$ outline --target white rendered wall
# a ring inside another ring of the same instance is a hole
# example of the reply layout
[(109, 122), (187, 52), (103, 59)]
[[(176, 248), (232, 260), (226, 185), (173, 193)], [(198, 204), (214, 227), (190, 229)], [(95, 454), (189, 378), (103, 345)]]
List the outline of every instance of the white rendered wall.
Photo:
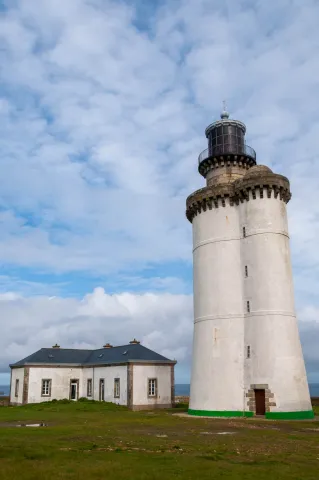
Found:
[[(10, 403), (15, 403), (22, 404), (23, 398), (23, 391), (24, 371), (24, 367), (20, 367), (22, 368), (14, 368), (12, 369), (11, 378), (10, 399)], [(15, 396), (15, 387), (17, 378), (19, 381), (18, 397)]]
[(248, 276), (244, 282), (245, 287), (244, 304), (248, 299), (250, 303), (250, 313), (246, 313), (245, 340), (245, 346), (251, 345), (251, 358), (245, 360), (245, 383), (247, 388), (252, 384), (268, 384), (270, 389), (274, 394), (274, 401), (276, 406), (271, 407), (271, 412), (285, 412), (311, 410), (311, 405), (307, 380), (294, 307), (294, 296), (287, 221), (286, 204), (278, 198), (267, 198), (266, 191), (263, 198), (251, 199), (239, 205), (241, 224), (246, 227), (246, 237), (242, 241), (242, 249), (243, 263), (248, 266)]
[[(167, 405), (171, 405), (172, 401), (171, 394), (171, 365), (133, 365), (133, 406), (144, 406)], [(156, 398), (148, 397), (148, 378), (157, 378), (158, 393)]]
[[(100, 379), (104, 379), (104, 400), (107, 402), (111, 402), (122, 405), (127, 405), (127, 368), (126, 364), (121, 366), (95, 367), (93, 373), (93, 377), (94, 400), (99, 400), (99, 383)], [(120, 398), (114, 398), (114, 379), (119, 377), (120, 381)]]
[[(125, 405), (127, 404), (127, 366), (115, 366), (113, 367), (76, 367), (72, 368), (64, 367), (60, 368), (50, 367), (30, 367), (29, 380), (29, 386), (28, 403), (37, 403), (56, 399), (60, 400), (65, 398), (69, 399), (70, 393), (70, 380), (79, 380), (79, 393), (78, 397), (87, 397), (87, 379), (93, 379), (93, 397), (88, 397), (99, 401), (99, 380), (104, 378), (104, 397), (105, 401)], [(42, 379), (51, 379), (51, 397), (41, 396)], [(120, 378), (120, 398), (114, 398), (114, 378)], [(22, 371), (22, 384), (23, 382), (23, 369), (18, 369)]]
[[(84, 367), (86, 368), (82, 368), (82, 377), (80, 385), (80, 392), (79, 398), (81, 397), (85, 397), (89, 399), (94, 399), (93, 396), (93, 367)], [(87, 397), (87, 381), (88, 379), (92, 379), (92, 395), (91, 397)]]
[(238, 209), (226, 200), (226, 206), (213, 207), (212, 210), (203, 211), (193, 218), (193, 233), (194, 293), (194, 318), (193, 358), (191, 379), (190, 410), (231, 411), (242, 411), (244, 407), (244, 328), (243, 281), (240, 238), (241, 234), (241, 228)]
[[(60, 400), (63, 399), (69, 399), (70, 393), (70, 380), (79, 380), (79, 398), (82, 396), (81, 391), (83, 386), (82, 375), (82, 367), (76, 367), (72, 368), (64, 367), (59, 368), (55, 367), (30, 367), (29, 374), (28, 403), (37, 403), (46, 401), (50, 401), (54, 399)], [(42, 382), (43, 379), (51, 379), (51, 396), (41, 396)]]

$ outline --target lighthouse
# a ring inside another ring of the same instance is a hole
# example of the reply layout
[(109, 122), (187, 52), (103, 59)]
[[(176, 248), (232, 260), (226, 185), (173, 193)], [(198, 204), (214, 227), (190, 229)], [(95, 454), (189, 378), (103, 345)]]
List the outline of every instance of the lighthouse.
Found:
[(312, 418), (313, 414), (294, 306), (294, 296), (286, 206), (291, 197), (289, 181), (286, 177), (275, 173), (267, 166), (257, 165), (255, 151), (245, 143), (246, 126), (240, 121), (231, 119), (225, 107), (220, 119), (209, 125), (205, 131), (209, 147), (198, 156), (198, 171), (206, 180), (206, 186), (194, 192), (186, 199), (186, 218), (192, 223), (193, 237), (194, 323), (192, 364), (189, 414), (203, 416), (222, 416), (227, 417), (263, 415), (270, 419), (299, 419)]

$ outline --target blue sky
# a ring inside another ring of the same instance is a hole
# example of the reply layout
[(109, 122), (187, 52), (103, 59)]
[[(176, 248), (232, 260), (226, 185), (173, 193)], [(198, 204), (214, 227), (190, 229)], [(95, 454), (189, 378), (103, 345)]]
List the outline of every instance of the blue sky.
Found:
[(185, 198), (204, 183), (197, 171), (197, 156), (206, 146), (204, 128), (219, 116), (222, 100), (226, 98), (232, 116), (247, 124), (247, 142), (257, 150), (258, 161), (289, 177), (293, 196), (288, 206), (298, 319), (310, 381), (319, 380), (318, 325), (319, 258), (317, 240), (319, 234), (318, 173), (319, 122), (316, 101), (319, 91), (318, 29), (319, 5), (316, 0), (279, 0), (275, 3), (257, 1), (177, 0), (173, 1), (45, 0), (0, 1), (0, 126), (0, 266), (0, 383), (8, 381), (8, 364), (40, 348), (57, 342), (66, 347), (98, 347), (106, 341), (121, 345), (136, 336), (147, 346), (178, 360), (177, 381), (188, 382), (192, 329), (192, 287), (191, 226), (185, 219)]

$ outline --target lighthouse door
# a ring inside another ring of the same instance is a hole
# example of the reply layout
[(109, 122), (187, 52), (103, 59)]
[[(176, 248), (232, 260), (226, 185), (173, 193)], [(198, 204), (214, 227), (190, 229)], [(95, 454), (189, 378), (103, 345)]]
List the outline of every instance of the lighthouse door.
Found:
[(266, 408), (265, 403), (265, 390), (263, 389), (255, 389), (255, 399), (256, 411), (256, 415), (265, 415)]

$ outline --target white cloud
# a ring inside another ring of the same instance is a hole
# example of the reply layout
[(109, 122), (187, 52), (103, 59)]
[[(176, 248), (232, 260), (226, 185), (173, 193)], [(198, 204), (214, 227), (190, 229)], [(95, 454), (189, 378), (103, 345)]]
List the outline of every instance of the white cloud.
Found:
[[(44, 347), (50, 347), (57, 342), (64, 348), (101, 348), (106, 341), (114, 345), (124, 345), (134, 338), (139, 339), (145, 346), (163, 355), (178, 361), (176, 373), (177, 382), (189, 381), (193, 324), (192, 317), (193, 313), (192, 296), (188, 295), (154, 294), (139, 294), (126, 293), (111, 295), (107, 294), (103, 288), (96, 288), (93, 292), (80, 299), (44, 296), (28, 297), (12, 293), (0, 294), (0, 314), (1, 324), (0, 351), (0, 371), (4, 372), (8, 371), (8, 363), (17, 361)], [(319, 308), (310, 306), (300, 312), (300, 320), (299, 325), (310, 379), (315, 378), (319, 367), (319, 358), (317, 344), (319, 332)]]
[[(4, 128), (3, 133), (0, 189), (2, 206), (11, 210), (13, 217), (3, 216), (0, 257), (15, 264), (47, 268), (52, 271), (86, 270), (107, 272), (180, 258), (190, 260), (190, 228), (184, 217), (185, 196), (202, 183), (196, 171), (196, 156), (205, 146), (203, 130), (219, 107), (220, 100), (226, 97), (233, 114), (246, 121), (251, 144), (257, 149), (258, 158), (292, 177), (293, 198), (290, 209), (291, 214), (298, 205), (299, 217), (307, 213), (305, 184), (319, 171), (312, 161), (311, 173), (305, 164), (302, 183), (293, 173), (317, 150), (318, 117), (313, 99), (317, 95), (319, 67), (317, 59), (318, 33), (314, 26), (318, 5), (314, 0), (307, 0), (300, 4), (282, 0), (275, 5), (251, 2), (225, 3), (200, 1), (164, 3), (149, 21), (150, 31), (140, 31), (135, 25), (135, 6), (120, 2), (98, 1), (43, 2), (18, 0), (1, 19), (1, 32), (3, 37), (2, 70), (3, 94), (0, 111)], [(311, 230), (312, 218), (303, 218), (304, 228), (295, 234), (296, 238)], [(25, 226), (20, 215), (36, 216), (36, 224)], [(312, 235), (308, 242), (312, 251), (316, 235)]]
[[(133, 2), (114, 2), (107, 0), (18, 0), (9, 3), (0, 20), (1, 61), (0, 106), (0, 262), (8, 268), (26, 267), (34, 272), (91, 274), (122, 283), (124, 292), (135, 283), (145, 289), (177, 292), (184, 289), (185, 279), (176, 272), (154, 273), (151, 281), (140, 272), (150, 265), (164, 266), (172, 262), (191, 263), (191, 228), (184, 216), (185, 197), (204, 183), (197, 172), (196, 157), (206, 145), (203, 130), (218, 114), (222, 98), (226, 98), (232, 115), (247, 123), (247, 140), (257, 151), (259, 161), (290, 177), (293, 195), (289, 208), (293, 263), (296, 268), (297, 305), (299, 310), (319, 307), (316, 291), (319, 275), (318, 237), (319, 233), (319, 209), (316, 194), (319, 172), (317, 153), (319, 146), (319, 124), (316, 100), (319, 91), (318, 30), (319, 3), (315, 0), (280, 0), (276, 2), (184, 0), (162, 2), (158, 9), (148, 7), (144, 19), (142, 8)], [(9, 280), (4, 273), (0, 281), (12, 291), (61, 296), (52, 301), (68, 306), (65, 314), (78, 319), (78, 300), (62, 299), (69, 289), (76, 291), (76, 281), (72, 287), (62, 280), (49, 287), (35, 281), (21, 280), (16, 270)], [(144, 335), (157, 335), (157, 344), (165, 350), (163, 331), (153, 328)], [(32, 299), (20, 301), (49, 308), (47, 301)], [(26, 324), (33, 325), (33, 318), (28, 307), (23, 318)], [(50, 325), (54, 318), (43, 313)], [(180, 343), (180, 355), (188, 357)], [(142, 19), (145, 28), (138, 30)]]
[(50, 347), (57, 342), (64, 348), (101, 348), (106, 341), (116, 346), (126, 344), (134, 338), (139, 339), (143, 345), (171, 358), (179, 360), (178, 372), (181, 378), (188, 378), (192, 325), (192, 297), (185, 295), (157, 294), (143, 294), (139, 295), (128, 293), (109, 295), (101, 288), (96, 288), (93, 292), (80, 299), (42, 296), (26, 297), (12, 293), (0, 294), (1, 335), (0, 340), (0, 371), (4, 372), (8, 371), (8, 364), (23, 358), (43, 347)]

